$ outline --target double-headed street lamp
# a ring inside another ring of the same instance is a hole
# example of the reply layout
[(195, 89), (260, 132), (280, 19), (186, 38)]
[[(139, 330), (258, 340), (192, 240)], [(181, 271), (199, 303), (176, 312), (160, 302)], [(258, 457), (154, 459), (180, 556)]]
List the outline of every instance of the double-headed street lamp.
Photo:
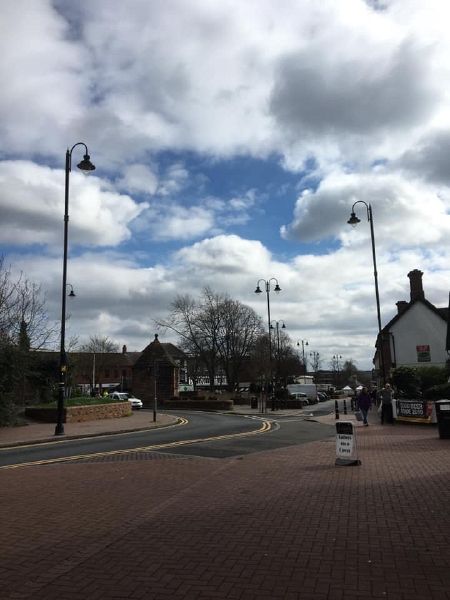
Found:
[[(64, 224), (63, 274), (62, 285), (61, 331), (60, 340), (59, 383), (57, 413), (57, 421), (55, 429), (55, 435), (64, 435), (64, 404), (67, 363), (65, 347), (66, 298), (67, 274), (68, 238), (69, 204), (69, 177), (71, 170), (71, 163), (72, 153), (75, 148), (80, 145), (84, 146), (85, 152), (83, 159), (77, 166), (81, 170), (87, 172), (95, 170), (95, 166), (91, 163), (87, 145), (81, 142), (77, 142), (71, 149), (67, 149), (65, 165), (65, 201)], [(74, 296), (73, 288), (69, 295)]]
[(281, 290), (278, 281), (276, 278), (273, 277), (267, 280), (263, 279), (259, 279), (255, 291), (256, 295), (262, 293), (260, 286), (260, 282), (264, 282), (267, 300), (268, 327), (269, 349), (269, 380), (271, 383), (272, 375), (272, 357), (271, 340), (270, 329), (271, 325), (270, 308), (270, 300), (269, 296), (271, 289), (271, 283), (275, 283), (274, 290), (278, 294)]
[(342, 360), (342, 355), (341, 355), (335, 354), (337, 355), (333, 355), (333, 362), (336, 368), (337, 377), (336, 378), (336, 385), (340, 384), (339, 383), (340, 377), (340, 360)]
[(370, 226), (372, 253), (374, 273), (375, 289), (378, 326), (379, 355), (379, 359), (381, 368), (381, 376), (382, 384), (384, 385), (386, 376), (385, 371), (383, 346), (381, 330), (382, 331), (378, 282), (377, 267), (376, 262), (375, 239), (374, 232), (373, 217), (371, 205), (362, 200), (358, 200), (353, 204), (350, 217), (347, 222), (354, 228), (361, 220), (355, 215), (355, 206), (360, 203), (366, 206), (367, 216)]
[(272, 355), (271, 346), (271, 341), (270, 330), (271, 326), (270, 309), (270, 299), (269, 295), (271, 290), (271, 282), (275, 282), (274, 291), (278, 294), (281, 290), (277, 278), (271, 278), (268, 280), (262, 279), (258, 280), (256, 290), (255, 288), (255, 293), (259, 294), (263, 292), (260, 287), (260, 282), (264, 282), (267, 299), (268, 326), (269, 340), (269, 364), (271, 364)]

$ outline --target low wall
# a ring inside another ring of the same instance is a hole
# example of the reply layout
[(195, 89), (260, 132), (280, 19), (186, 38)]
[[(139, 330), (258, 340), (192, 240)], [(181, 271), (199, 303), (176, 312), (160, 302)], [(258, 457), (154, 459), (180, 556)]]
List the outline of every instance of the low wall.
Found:
[[(130, 416), (132, 412), (131, 406), (129, 402), (122, 402), (118, 403), (111, 403), (68, 407), (64, 408), (63, 422), (67, 423), (74, 422), (80, 422), (112, 418), (116, 418)], [(57, 423), (57, 408), (47, 408), (27, 407), (25, 410), (25, 416), (42, 422)]]

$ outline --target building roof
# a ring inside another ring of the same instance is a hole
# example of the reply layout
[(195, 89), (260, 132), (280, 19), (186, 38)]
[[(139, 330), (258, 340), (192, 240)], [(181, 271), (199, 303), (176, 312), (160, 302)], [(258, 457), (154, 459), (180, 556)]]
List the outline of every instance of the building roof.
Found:
[[(135, 365), (141, 357), (154, 342), (154, 341), (141, 352), (130, 352), (126, 351), (118, 352), (99, 353), (89, 352), (67, 352), (68, 361), (73, 362), (85, 360), (90, 357), (93, 361), (94, 355), (102, 358), (101, 359), (102, 368), (110, 368), (131, 367)], [(174, 361), (183, 360), (186, 356), (184, 352), (171, 343), (160, 343), (158, 339), (158, 343), (162, 350), (162, 356), (171, 364), (176, 364)], [(51, 361), (57, 363), (59, 359), (59, 351), (36, 351), (36, 354), (44, 361)]]
[(436, 314), (445, 321), (448, 322), (448, 314), (449, 310), (448, 307), (438, 308), (426, 299), (417, 299), (405, 304), (404, 308), (391, 319), (382, 329), (382, 333), (388, 333), (394, 324), (399, 320), (416, 304), (420, 303), (426, 306), (430, 310)]
[(173, 366), (178, 366), (176, 359), (172, 357), (167, 348), (167, 344), (161, 344), (158, 338), (158, 334), (155, 334), (155, 338), (143, 351), (134, 364), (135, 367), (141, 369), (154, 365), (155, 361), (160, 362), (164, 362)]

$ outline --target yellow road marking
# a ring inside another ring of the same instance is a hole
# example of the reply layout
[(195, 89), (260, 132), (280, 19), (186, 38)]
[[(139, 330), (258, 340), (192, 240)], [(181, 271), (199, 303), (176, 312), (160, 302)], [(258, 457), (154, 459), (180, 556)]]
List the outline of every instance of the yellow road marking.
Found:
[(171, 448), (194, 444), (249, 436), (264, 433), (268, 431), (272, 428), (272, 424), (268, 421), (263, 421), (260, 428), (252, 431), (235, 434), (228, 434), (220, 436), (179, 441), (153, 445), (130, 449), (110, 451), (97, 453), (77, 455), (73, 456), (56, 458), (11, 465), (0, 466), (0, 470), (5, 469), (13, 469), (28, 466), (32, 466), (50, 464), (62, 462), (72, 462), (89, 458), (108, 456), (123, 455), (133, 453)]
[(26, 448), (41, 447), (72, 442), (80, 440), (84, 440), (100, 438), (106, 438), (114, 436), (115, 437), (131, 435), (137, 433), (143, 433), (150, 432), (161, 429), (170, 429), (181, 425), (185, 425), (189, 423), (189, 421), (183, 417), (177, 417), (178, 421), (169, 425), (161, 427), (154, 427), (147, 429), (139, 429), (125, 432), (101, 434), (96, 434), (77, 437), (73, 437), (58, 439), (51, 441), (44, 441), (31, 444), (23, 444), (0, 448), (0, 452), (10, 450), (16, 450), (19, 448)]

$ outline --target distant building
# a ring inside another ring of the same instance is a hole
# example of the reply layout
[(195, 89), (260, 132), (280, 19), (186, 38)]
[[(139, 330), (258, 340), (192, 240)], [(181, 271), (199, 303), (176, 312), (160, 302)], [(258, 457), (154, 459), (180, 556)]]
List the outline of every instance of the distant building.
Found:
[[(85, 393), (105, 391), (116, 389), (123, 391), (131, 391), (137, 396), (134, 379), (137, 372), (141, 381), (142, 369), (135, 369), (136, 364), (142, 365), (141, 357), (145, 352), (148, 359), (148, 348), (155, 342), (151, 343), (143, 352), (128, 352), (126, 344), (122, 348), (122, 352), (95, 353), (91, 352), (71, 352), (66, 354), (69, 368), (67, 381), (68, 387), (79, 388)], [(172, 389), (178, 393), (178, 386), (187, 382), (186, 354), (172, 343), (163, 343), (157, 342), (168, 361), (176, 373), (176, 380)], [(49, 375), (49, 380), (57, 381), (59, 370), (59, 352), (50, 352), (44, 351), (36, 353), (40, 367), (45, 367)]]

